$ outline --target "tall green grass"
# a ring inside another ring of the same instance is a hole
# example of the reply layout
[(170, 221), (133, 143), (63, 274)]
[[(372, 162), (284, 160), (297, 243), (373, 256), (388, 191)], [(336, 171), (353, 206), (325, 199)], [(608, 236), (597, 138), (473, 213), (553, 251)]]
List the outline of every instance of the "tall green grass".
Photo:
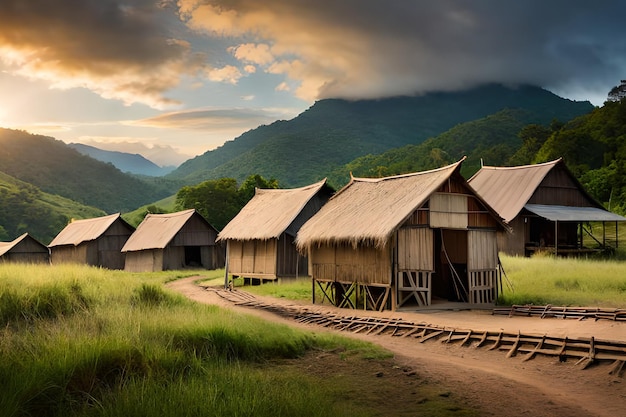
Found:
[(0, 328), (0, 408), (2, 416), (164, 416), (282, 416), (373, 415), (377, 412), (345, 405), (359, 400), (342, 398), (337, 387), (315, 377), (274, 371), (270, 364), (276, 361), (295, 359), (312, 350), (340, 349), (346, 351), (345, 358), (387, 358), (390, 354), (374, 346), (353, 340), (299, 331), (214, 306), (197, 304), (164, 289), (163, 282), (185, 275), (179, 272), (137, 274), (80, 266), (21, 266), (0, 264), (0, 299), (2, 303), (2, 320)]
[(525, 304), (571, 306), (587, 306), (613, 308), (626, 308), (626, 262), (615, 260), (596, 260), (580, 258), (564, 258), (544, 255), (530, 258), (503, 256), (501, 258), (506, 275), (504, 279), (504, 290), (497, 302), (502, 305)]

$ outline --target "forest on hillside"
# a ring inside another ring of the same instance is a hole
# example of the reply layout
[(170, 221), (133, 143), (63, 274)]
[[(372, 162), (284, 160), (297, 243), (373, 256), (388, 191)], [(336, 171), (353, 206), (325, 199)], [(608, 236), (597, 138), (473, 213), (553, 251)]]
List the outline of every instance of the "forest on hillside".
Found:
[(520, 110), (505, 110), (482, 119), (462, 124), (419, 145), (409, 145), (391, 150), (381, 154), (362, 157), (331, 173), (329, 177), (333, 183), (346, 184), (351, 172), (354, 176), (373, 177), (386, 176), (432, 169), (457, 161), (464, 156), (468, 157), (463, 166), (463, 174), (467, 179), (480, 168), (481, 164), (495, 166), (513, 166), (540, 163), (562, 158), (570, 170), (592, 196), (609, 210), (621, 214), (626, 214), (626, 99), (607, 100), (602, 107), (595, 108), (589, 113), (578, 117), (566, 123), (554, 120), (549, 124), (526, 123), (528, 119), (526, 113)]

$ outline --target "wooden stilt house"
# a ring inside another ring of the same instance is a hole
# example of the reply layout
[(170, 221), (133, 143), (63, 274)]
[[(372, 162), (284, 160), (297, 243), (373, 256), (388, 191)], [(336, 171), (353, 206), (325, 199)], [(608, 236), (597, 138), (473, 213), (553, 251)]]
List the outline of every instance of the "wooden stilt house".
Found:
[(218, 241), (225, 241), (227, 246), (227, 259), (226, 276), (241, 277), (260, 280), (274, 280), (280, 278), (308, 276), (308, 258), (298, 252), (294, 243), (295, 237), (301, 226), (323, 206), (333, 192), (324, 179), (312, 185), (294, 189), (256, 189), (254, 196), (243, 208), (224, 228), (218, 235)]
[(340, 307), (364, 308), (376, 310), (403, 308), (425, 308), (440, 302), (461, 302), (476, 305), (493, 304), (497, 296), (500, 273), (496, 240), (496, 231), (505, 227), (497, 215), (468, 185), (459, 172), (462, 161), (436, 170), (383, 178), (352, 178), (349, 184), (335, 194), (321, 210), (302, 226), (295, 240), (299, 249), (309, 254), (310, 274), (313, 280), (314, 302), (327, 300)]
[(0, 242), (0, 262), (32, 263), (35, 264), (49, 263), (50, 259), (48, 247), (31, 236), (27, 232), (10, 242)]
[(121, 218), (121, 214), (117, 213), (106, 216), (96, 218), (77, 220), (71, 222), (57, 235), (49, 245), (51, 260), (52, 264), (69, 263), (79, 263), (111, 269), (124, 269), (124, 256), (120, 251), (135, 229)]
[[(618, 222), (626, 221), (626, 218), (610, 212), (590, 196), (567, 168), (562, 159), (552, 161), (540, 164), (510, 167), (484, 166), (467, 181), (479, 195), (492, 206), (511, 228), (511, 233), (499, 233), (498, 240), (500, 250), (511, 255), (528, 256), (537, 251), (546, 250), (562, 255), (588, 253), (597, 250), (584, 245), (584, 234), (593, 235), (591, 229), (584, 227), (592, 222), (602, 223), (602, 237), (592, 237), (600, 248), (618, 245)], [(615, 226), (614, 242), (606, 239), (606, 224)]]
[(132, 272), (145, 272), (182, 269), (192, 267), (208, 269), (216, 269), (224, 267), (224, 250), (221, 246), (216, 244), (217, 230), (212, 226), (194, 209), (174, 213), (162, 214), (148, 214), (140, 224), (121, 250), (126, 255), (124, 270)]

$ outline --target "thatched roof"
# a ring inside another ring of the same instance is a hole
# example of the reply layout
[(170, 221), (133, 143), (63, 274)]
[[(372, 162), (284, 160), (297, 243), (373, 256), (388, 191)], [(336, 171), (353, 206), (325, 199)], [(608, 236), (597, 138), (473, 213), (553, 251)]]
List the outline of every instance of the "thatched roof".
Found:
[(468, 180), (469, 184), (507, 223), (514, 219), (523, 209), (544, 179), (553, 169), (562, 168), (579, 187), (581, 193), (587, 197), (590, 204), (602, 210), (604, 208), (589, 195), (569, 171), (561, 158), (553, 161), (539, 164), (510, 167), (502, 167), (484, 166)]
[(95, 218), (76, 220), (70, 223), (57, 235), (49, 245), (51, 247), (62, 245), (72, 245), (77, 246), (81, 243), (98, 239), (103, 234), (104, 234), (113, 223), (118, 220), (126, 222), (121, 217), (120, 212), (106, 216)]
[(147, 214), (143, 221), (139, 225), (135, 231), (126, 242), (120, 252), (136, 251), (150, 249), (162, 249), (166, 247), (183, 227), (193, 216), (197, 216), (210, 227), (209, 223), (194, 209), (190, 209), (174, 213), (160, 214)]
[(41, 246), (42, 252), (47, 252), (47, 248), (45, 245), (38, 241), (27, 233), (22, 234), (22, 235), (10, 242), (0, 242), (0, 256), (2, 256), (18, 245), (21, 242), (27, 239), (29, 239)]
[(307, 204), (327, 184), (325, 179), (314, 184), (294, 189), (256, 189), (254, 196), (242, 209), (224, 228), (219, 234), (217, 240), (266, 240), (276, 238), (286, 231)]
[(303, 249), (316, 244), (344, 242), (354, 246), (364, 242), (380, 247), (384, 247), (394, 231), (446, 181), (455, 173), (460, 176), (459, 170), (464, 157), (461, 161), (441, 168), (422, 172), (375, 179), (365, 178), (352, 178), (349, 184), (334, 195), (319, 212), (306, 222), (298, 233), (296, 240), (298, 248)]

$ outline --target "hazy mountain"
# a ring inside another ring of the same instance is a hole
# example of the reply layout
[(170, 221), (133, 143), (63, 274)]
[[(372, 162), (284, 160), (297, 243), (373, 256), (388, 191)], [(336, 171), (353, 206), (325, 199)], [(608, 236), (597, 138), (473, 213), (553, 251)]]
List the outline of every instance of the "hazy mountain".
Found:
[(130, 154), (138, 154), (150, 161), (161, 167), (176, 167), (192, 157), (191, 155), (182, 154), (176, 149), (171, 146), (162, 144), (148, 143), (137, 140), (123, 140), (111, 142), (94, 140), (82, 140), (81, 143), (85, 145), (94, 147), (101, 150), (120, 152)]
[(173, 171), (177, 166), (161, 167), (139, 154), (132, 154), (123, 152), (106, 150), (91, 146), (79, 143), (70, 143), (68, 146), (83, 154), (103, 162), (112, 164), (123, 172), (149, 176), (163, 176)]
[(328, 176), (331, 172), (364, 155), (374, 155), (410, 144), (417, 145), (462, 123), (486, 117), (504, 109), (521, 109), (549, 120), (554, 118), (565, 121), (591, 111), (594, 107), (588, 102), (576, 102), (559, 97), (541, 88), (528, 86), (509, 88), (498, 85), (489, 85), (462, 92), (436, 93), (421, 96), (353, 101), (331, 99), (319, 101), (291, 121), (280, 121), (249, 131), (216, 149), (189, 160), (165, 177), (180, 179), (190, 184), (223, 177), (232, 177), (240, 181), (253, 174), (277, 179), (282, 187), (302, 186)]
[(62, 196), (83, 204), (99, 208), (108, 213), (128, 211), (176, 192), (177, 188), (171, 188), (169, 182), (163, 181), (159, 184), (145, 181), (124, 173), (110, 164), (102, 162), (82, 154), (60, 141), (53, 138), (39, 135), (33, 135), (23, 131), (4, 129), (0, 129), (0, 171), (35, 186), (45, 192)]

